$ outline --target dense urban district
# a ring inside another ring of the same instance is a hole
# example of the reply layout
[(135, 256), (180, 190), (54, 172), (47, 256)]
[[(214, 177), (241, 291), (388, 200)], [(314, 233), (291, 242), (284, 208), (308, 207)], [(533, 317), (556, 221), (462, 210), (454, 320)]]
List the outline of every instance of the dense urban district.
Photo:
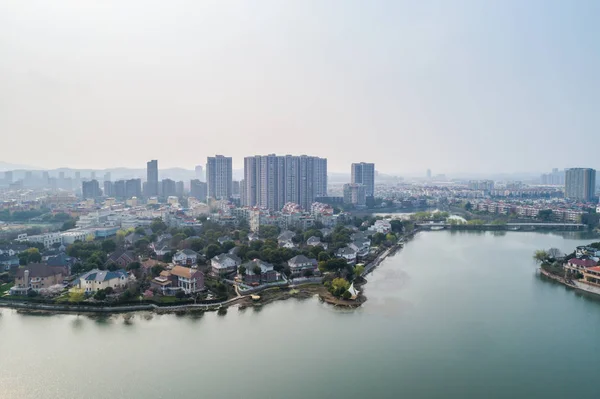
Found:
[(221, 309), (230, 305), (259, 306), (272, 300), (319, 295), (323, 300), (338, 306), (358, 306), (365, 301), (363, 278), (387, 256), (397, 250), (417, 231), (428, 229), (597, 229), (600, 210), (597, 206), (595, 170), (579, 168), (553, 172), (534, 182), (478, 180), (459, 181), (431, 175), (411, 181), (376, 173), (374, 163), (352, 163), (349, 183), (328, 182), (327, 159), (308, 156), (254, 156), (245, 158), (243, 179), (233, 181), (232, 158), (219, 155), (207, 159), (206, 167), (198, 166), (188, 183), (167, 178), (160, 180), (157, 160), (148, 161), (145, 179), (132, 175), (113, 181), (108, 171), (100, 181), (93, 170), (85, 177), (81, 171), (7, 171), (2, 179), (0, 218), (0, 305), (52, 310)]

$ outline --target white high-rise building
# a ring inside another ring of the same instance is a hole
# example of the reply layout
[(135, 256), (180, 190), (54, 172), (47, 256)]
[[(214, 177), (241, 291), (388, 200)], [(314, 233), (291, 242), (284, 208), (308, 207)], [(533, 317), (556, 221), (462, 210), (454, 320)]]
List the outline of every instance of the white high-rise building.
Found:
[(572, 168), (566, 170), (565, 179), (565, 198), (586, 201), (591, 201), (595, 196), (596, 176), (596, 172), (594, 169), (586, 168)]

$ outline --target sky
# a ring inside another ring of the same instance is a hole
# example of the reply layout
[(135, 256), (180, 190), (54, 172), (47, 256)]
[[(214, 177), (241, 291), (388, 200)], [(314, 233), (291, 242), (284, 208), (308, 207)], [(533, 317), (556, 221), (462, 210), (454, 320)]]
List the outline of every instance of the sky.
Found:
[(323, 0), (201, 1), (106, 0), (93, 2), (77, 0), (31, 1), (5, 0), (0, 5), (0, 161), (41, 167), (106, 168), (121, 166), (143, 168), (147, 160), (158, 159), (160, 167), (194, 167), (216, 153), (233, 157), (234, 168), (243, 168), (243, 157), (258, 154), (304, 154), (328, 157), (329, 171), (348, 172), (352, 162), (374, 162), (380, 172), (397, 174), (454, 173), (476, 171), (480, 173), (546, 171), (554, 167), (600, 167), (596, 152), (600, 122), (600, 2), (594, 0), (384, 1)]

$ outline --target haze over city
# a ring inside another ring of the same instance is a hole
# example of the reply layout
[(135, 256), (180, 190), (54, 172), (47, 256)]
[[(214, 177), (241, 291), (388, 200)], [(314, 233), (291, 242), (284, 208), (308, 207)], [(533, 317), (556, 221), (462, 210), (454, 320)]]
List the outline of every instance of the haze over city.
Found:
[[(537, 172), (580, 165), (580, 161), (557, 155), (579, 143), (591, 142), (597, 136), (600, 54), (597, 23), (600, 3), (593, 1), (414, 2), (386, 1), (375, 2), (341, 1), (186, 2), (106, 1), (99, 3), (60, 0), (48, 3), (4, 2), (0, 15), (0, 131), (11, 149), (3, 152), (0, 161), (44, 168), (68, 167), (79, 168), (143, 167), (148, 159), (160, 159), (161, 168), (181, 166), (189, 169), (217, 153), (233, 157), (233, 168), (242, 169), (244, 156), (259, 154), (310, 154), (328, 158), (330, 171), (347, 173), (350, 163), (362, 160), (376, 162), (378, 171), (393, 174), (424, 174), (428, 167), (439, 173)], [(598, 167), (594, 159), (582, 166)]]

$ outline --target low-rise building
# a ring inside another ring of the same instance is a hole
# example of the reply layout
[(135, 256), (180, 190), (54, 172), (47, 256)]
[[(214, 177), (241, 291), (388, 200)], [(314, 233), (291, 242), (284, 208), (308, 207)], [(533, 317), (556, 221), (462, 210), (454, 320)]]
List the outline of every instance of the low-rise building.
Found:
[(55, 285), (62, 284), (63, 279), (66, 275), (65, 269), (61, 267), (48, 266), (47, 264), (37, 263), (33, 263), (17, 269), (14, 284), (10, 291), (10, 295), (26, 295), (31, 289), (37, 292), (43, 289), (47, 289)]
[(213, 274), (217, 276), (222, 276), (237, 272), (237, 267), (241, 264), (241, 260), (238, 256), (230, 254), (221, 254), (216, 256), (211, 259), (211, 269)]
[(577, 272), (581, 272), (586, 269), (592, 267), (596, 266), (597, 264), (598, 263), (593, 260), (589, 259), (583, 259), (573, 258), (568, 260), (566, 264), (564, 266), (565, 269)]
[(280, 274), (275, 271), (273, 265), (267, 262), (257, 259), (244, 263), (243, 265), (245, 268), (245, 273), (243, 276), (244, 281), (248, 283), (266, 283), (278, 281), (280, 278)]
[(352, 265), (356, 264), (357, 256), (357, 251), (349, 246), (348, 246), (340, 248), (336, 251), (335, 256), (339, 258), (345, 259), (348, 263), (348, 264)]
[(125, 268), (129, 264), (138, 260), (138, 258), (133, 251), (126, 251), (120, 250), (122, 251), (116, 251), (111, 254), (108, 258), (106, 263), (108, 264), (113, 263), (121, 267), (121, 268)]
[(196, 265), (198, 260), (198, 253), (190, 249), (182, 249), (184, 250), (177, 251), (173, 257), (173, 262), (178, 265), (186, 265), (190, 266), (192, 265)]
[(298, 255), (288, 260), (288, 265), (290, 268), (292, 276), (296, 277), (304, 275), (308, 270), (313, 273), (317, 271), (318, 263), (316, 259), (311, 259), (303, 255)]
[(124, 289), (129, 281), (130, 277), (124, 269), (113, 271), (105, 270), (93, 269), (79, 277), (78, 283), (78, 287), (87, 293), (91, 293), (111, 287), (114, 290)]

